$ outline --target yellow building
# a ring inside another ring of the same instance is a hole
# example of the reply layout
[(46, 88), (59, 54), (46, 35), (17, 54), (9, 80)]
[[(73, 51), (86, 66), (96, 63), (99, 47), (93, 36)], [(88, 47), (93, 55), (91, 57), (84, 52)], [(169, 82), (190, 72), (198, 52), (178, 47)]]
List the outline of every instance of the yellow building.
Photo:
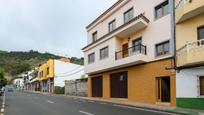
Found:
[(54, 91), (54, 61), (53, 59), (49, 59), (47, 62), (41, 65), (40, 64), (39, 71), (39, 77), (41, 85), (41, 91), (46, 92), (48, 92), (53, 93)]
[(175, 12), (176, 34), (176, 60), (178, 71), (176, 74), (177, 98), (177, 106), (196, 108), (204, 109), (203, 97), (204, 95), (204, 0), (176, 0), (175, 5)]

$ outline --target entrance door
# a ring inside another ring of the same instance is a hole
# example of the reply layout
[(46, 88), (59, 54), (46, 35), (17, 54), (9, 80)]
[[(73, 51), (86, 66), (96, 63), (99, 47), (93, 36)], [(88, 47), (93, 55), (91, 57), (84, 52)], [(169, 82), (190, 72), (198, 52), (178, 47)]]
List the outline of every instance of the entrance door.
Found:
[(111, 74), (111, 97), (114, 98), (127, 98), (128, 96), (128, 77), (127, 72), (119, 72), (121, 73), (117, 73)]
[(122, 46), (122, 56), (123, 58), (128, 57), (129, 53), (128, 52), (128, 43), (127, 43), (123, 45)]
[(160, 77), (162, 78), (157, 78), (157, 97), (158, 101), (163, 102), (170, 102), (170, 97), (171, 99), (170, 94), (170, 77)]
[(103, 80), (102, 76), (98, 77), (93, 77), (92, 80), (92, 97), (102, 97), (103, 86), (102, 83), (103, 83), (102, 80)]

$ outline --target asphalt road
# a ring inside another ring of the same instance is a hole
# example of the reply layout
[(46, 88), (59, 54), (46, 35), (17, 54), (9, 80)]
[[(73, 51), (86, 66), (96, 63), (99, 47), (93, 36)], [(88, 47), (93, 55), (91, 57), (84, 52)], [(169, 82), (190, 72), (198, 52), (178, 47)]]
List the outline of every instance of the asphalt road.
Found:
[(79, 99), (75, 98), (59, 96), (55, 96), (39, 94), (29, 93), (11, 92), (13, 93), (6, 93), (5, 108), (5, 110), (4, 115), (169, 115), (169, 113), (158, 112), (149, 110), (143, 110), (135, 108), (128, 108), (121, 106), (112, 104), (104, 103), (97, 102)]

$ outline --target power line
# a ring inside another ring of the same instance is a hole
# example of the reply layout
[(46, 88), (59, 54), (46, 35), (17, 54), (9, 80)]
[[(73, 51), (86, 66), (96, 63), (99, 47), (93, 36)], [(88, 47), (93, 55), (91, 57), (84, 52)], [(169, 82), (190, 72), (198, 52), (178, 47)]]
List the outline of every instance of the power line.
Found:
[(70, 73), (80, 68), (81, 67), (83, 66), (79, 66), (77, 67), (76, 68), (66, 72), (60, 73), (57, 75), (64, 74)]
[(55, 78), (60, 77), (65, 77), (73, 75), (78, 73), (84, 70), (85, 69), (80, 69), (80, 70), (70, 74), (60, 76), (56, 75)]

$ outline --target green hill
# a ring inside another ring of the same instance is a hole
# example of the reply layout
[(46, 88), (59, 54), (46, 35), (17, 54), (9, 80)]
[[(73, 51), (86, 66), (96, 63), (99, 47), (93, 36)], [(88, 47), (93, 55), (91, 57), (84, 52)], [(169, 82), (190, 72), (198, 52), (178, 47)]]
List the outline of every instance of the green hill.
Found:
[[(19, 51), (12, 52), (0, 51), (0, 69), (4, 71), (7, 75), (14, 76), (15, 76), (29, 70), (34, 67), (41, 63), (45, 62), (46, 61), (51, 58), (52, 59), (59, 59), (62, 57), (53, 54), (47, 53), (39, 53), (41, 52), (30, 50), (32, 51), (27, 52), (23, 52)], [(73, 57), (71, 58), (70, 58), (72, 63), (80, 64), (83, 65), (83, 58), (77, 59), (79, 58)]]

